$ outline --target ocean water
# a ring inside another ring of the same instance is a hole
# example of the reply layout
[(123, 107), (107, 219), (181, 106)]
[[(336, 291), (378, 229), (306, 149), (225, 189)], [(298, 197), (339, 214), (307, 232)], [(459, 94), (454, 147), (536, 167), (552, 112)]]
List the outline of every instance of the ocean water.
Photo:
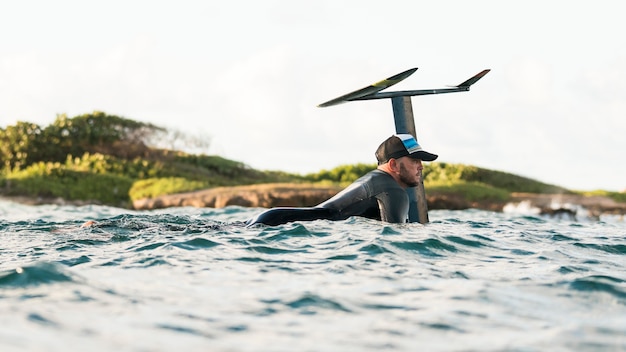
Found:
[[(340, 222), (319, 221), (247, 228), (241, 223), (262, 210), (247, 208), (173, 208), (154, 211), (135, 211), (99, 206), (26, 206), (0, 200), (0, 351), (451, 351), (626, 351), (626, 222), (620, 217), (565, 219), (546, 218), (521, 209), (505, 213), (478, 211), (430, 211), (430, 224), (388, 224), (356, 217)], [(80, 228), (84, 220), (97, 220), (97, 226)]]

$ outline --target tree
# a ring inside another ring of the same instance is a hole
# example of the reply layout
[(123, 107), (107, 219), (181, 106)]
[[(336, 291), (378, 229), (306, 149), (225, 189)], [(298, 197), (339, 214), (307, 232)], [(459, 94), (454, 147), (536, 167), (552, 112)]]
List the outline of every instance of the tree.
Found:
[(3, 169), (17, 169), (31, 164), (39, 159), (44, 151), (40, 138), (42, 133), (42, 129), (39, 125), (32, 123), (18, 121), (15, 126), (9, 126), (5, 129), (0, 129), (0, 157)]
[(150, 124), (136, 121), (96, 111), (91, 114), (80, 115), (70, 119), (65, 115), (58, 115), (54, 123), (45, 129), (45, 137), (49, 143), (55, 146), (54, 150), (50, 156), (50, 161), (63, 161), (67, 155), (81, 155), (86, 152), (107, 154), (128, 159), (139, 156), (143, 156), (148, 150), (145, 142), (156, 133), (164, 130), (163, 128)]
[(64, 162), (68, 155), (80, 156), (86, 153), (99, 153), (127, 159), (146, 156), (150, 151), (146, 144), (156, 136), (164, 133), (165, 129), (151, 124), (136, 121), (96, 111), (90, 114), (86, 114), (70, 118), (65, 114), (58, 115), (53, 123), (43, 129), (37, 124), (25, 122), (19, 122), (15, 125), (0, 130), (0, 164), (4, 170), (22, 169), (38, 161), (51, 162)]

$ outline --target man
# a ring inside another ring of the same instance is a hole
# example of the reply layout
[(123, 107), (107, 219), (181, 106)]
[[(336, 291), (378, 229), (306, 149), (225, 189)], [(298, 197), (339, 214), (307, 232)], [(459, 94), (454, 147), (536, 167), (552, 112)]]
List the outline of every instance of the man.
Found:
[(326, 201), (314, 207), (308, 208), (275, 208), (267, 210), (256, 217), (248, 221), (248, 225), (260, 223), (268, 225), (277, 225), (293, 221), (307, 221), (320, 219), (335, 220), (344, 220), (352, 216), (360, 216), (392, 223), (403, 223), (408, 221), (409, 199), (405, 188), (417, 186), (421, 181), (423, 166), (421, 161), (433, 161), (439, 156), (434, 154), (424, 151), (415, 138), (409, 134), (395, 134), (384, 141), (378, 148), (375, 154), (378, 161), (378, 167), (360, 178), (338, 194)]

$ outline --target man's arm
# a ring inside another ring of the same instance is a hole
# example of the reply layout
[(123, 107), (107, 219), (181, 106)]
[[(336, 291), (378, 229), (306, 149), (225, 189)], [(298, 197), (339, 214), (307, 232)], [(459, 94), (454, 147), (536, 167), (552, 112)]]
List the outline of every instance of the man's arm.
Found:
[(381, 193), (376, 197), (379, 205), (381, 220), (390, 223), (406, 223), (408, 219), (409, 203), (408, 195), (404, 189), (397, 187)]

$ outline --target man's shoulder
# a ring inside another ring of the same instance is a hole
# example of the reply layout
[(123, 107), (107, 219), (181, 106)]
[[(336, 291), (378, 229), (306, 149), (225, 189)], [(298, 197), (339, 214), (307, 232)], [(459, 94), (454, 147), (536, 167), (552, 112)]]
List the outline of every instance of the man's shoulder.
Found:
[(368, 173), (361, 177), (361, 179), (368, 178), (389, 178), (393, 180), (393, 178), (387, 173), (386, 172), (379, 169), (375, 169), (368, 172)]
[(361, 178), (362, 183), (368, 183), (369, 187), (372, 192), (377, 193), (385, 191), (389, 191), (391, 189), (398, 189), (403, 190), (400, 186), (390, 174), (378, 169), (376, 169), (371, 171)]

